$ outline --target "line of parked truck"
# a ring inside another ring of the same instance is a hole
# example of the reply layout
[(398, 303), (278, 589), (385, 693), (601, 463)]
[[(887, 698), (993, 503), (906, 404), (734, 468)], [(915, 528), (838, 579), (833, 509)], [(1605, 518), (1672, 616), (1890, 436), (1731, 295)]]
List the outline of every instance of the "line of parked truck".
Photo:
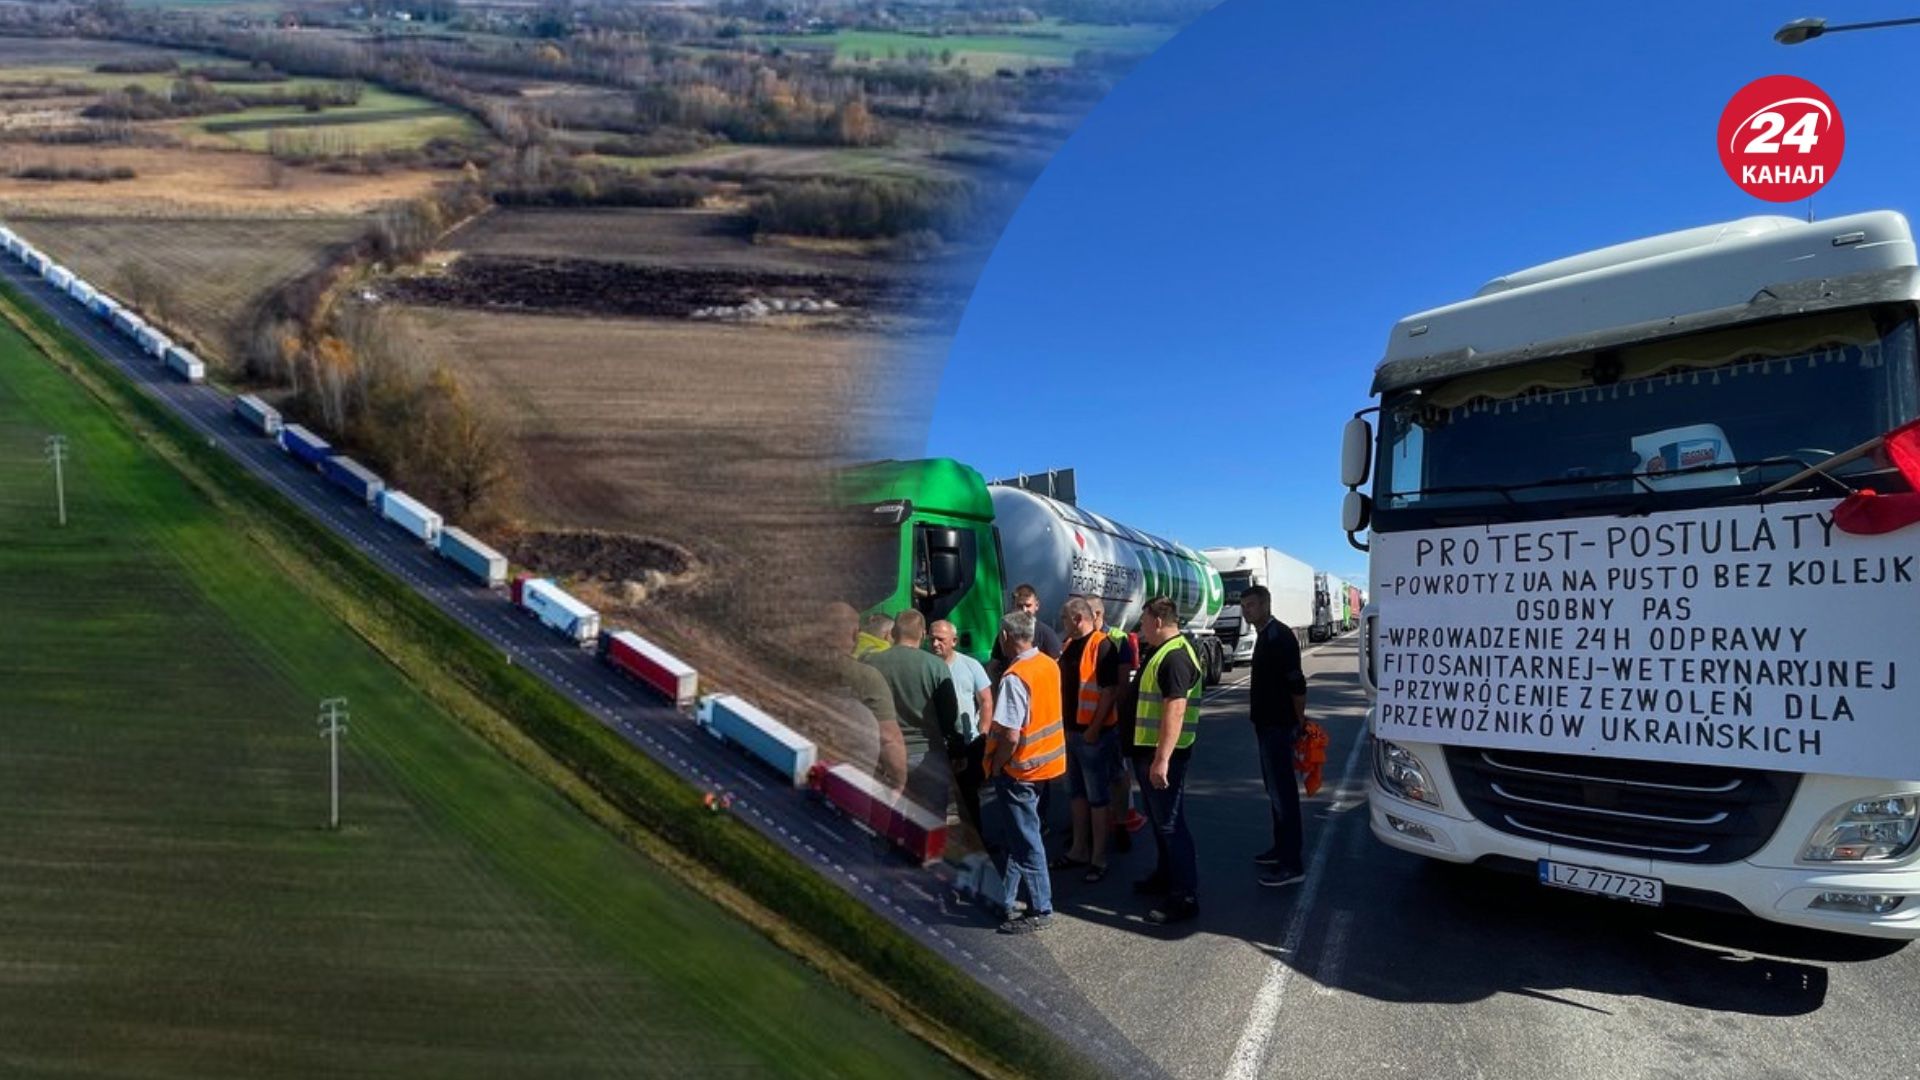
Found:
[[(326, 439), (298, 424), (286, 422), (278, 410), (254, 394), (236, 396), (230, 412), (241, 425), (274, 441), (279, 448), (490, 589), (506, 589), (514, 605), (583, 648), (592, 646), (600, 660), (694, 719), (704, 732), (750, 757), (795, 788), (809, 788), (841, 814), (923, 864), (939, 860), (946, 844), (945, 820), (889, 790), (852, 765), (823, 759), (815, 743), (746, 701), (731, 694), (698, 695), (696, 669), (633, 632), (603, 629), (599, 613), (548, 579), (521, 573), (510, 578), (508, 558), (459, 528), (446, 525), (441, 514), (387, 483), (371, 469), (336, 450)], [(0, 246), (48, 283), (190, 384), (204, 382), (205, 364), (129, 308), (61, 266), (6, 227), (0, 225)]]
[(441, 515), (405, 493), (390, 488), (374, 471), (335, 450), (326, 440), (297, 424), (285, 422), (278, 411), (254, 394), (236, 397), (231, 412), (244, 426), (273, 439), (287, 453), (491, 589), (505, 587), (511, 602), (578, 646), (594, 648), (600, 659), (685, 713), (691, 713), (702, 730), (751, 757), (795, 787), (809, 787), (846, 816), (923, 863), (937, 861), (945, 849), (945, 820), (888, 791), (852, 765), (821, 760), (816, 744), (739, 697), (725, 693), (698, 697), (696, 670), (666, 650), (632, 632), (605, 629), (599, 612), (551, 580), (520, 572), (509, 579), (507, 558), (458, 528), (446, 525)]
[(10, 229), (0, 225), (0, 247), (49, 284), (134, 343), (141, 351), (187, 382), (198, 383), (204, 379), (205, 367), (200, 358), (149, 324), (136, 312), (51, 259)]

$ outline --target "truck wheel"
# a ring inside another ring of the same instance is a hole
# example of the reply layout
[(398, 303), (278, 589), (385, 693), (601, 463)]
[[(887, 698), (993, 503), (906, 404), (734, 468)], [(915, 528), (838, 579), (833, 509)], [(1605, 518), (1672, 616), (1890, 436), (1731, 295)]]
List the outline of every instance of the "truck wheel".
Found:
[(1203, 681), (1205, 686), (1209, 687), (1216, 686), (1222, 681), (1223, 653), (1215, 642), (1207, 651), (1207, 656)]

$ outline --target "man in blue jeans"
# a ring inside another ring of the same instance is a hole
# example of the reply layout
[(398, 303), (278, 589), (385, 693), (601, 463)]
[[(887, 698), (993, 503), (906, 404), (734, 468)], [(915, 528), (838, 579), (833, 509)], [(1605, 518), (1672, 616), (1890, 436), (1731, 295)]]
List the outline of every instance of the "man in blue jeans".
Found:
[[(1039, 785), (1058, 778), (1066, 769), (1066, 751), (1060, 704), (1059, 672), (1055, 662), (1033, 646), (1034, 618), (1029, 612), (1016, 611), (1003, 616), (1001, 642), (1010, 661), (1001, 680), (986, 752), (986, 773), (993, 778), (996, 794), (1007, 820), (999, 931), (1004, 934), (1027, 934), (1049, 926), (1052, 911), (1049, 869), (1039, 821)], [(1024, 881), (1029, 900), (1026, 916), (1014, 920), (1012, 910)]]
[(1075, 596), (1064, 606), (1061, 619), (1070, 636), (1059, 657), (1063, 715), (1066, 719), (1072, 832), (1070, 848), (1050, 864), (1055, 871), (1085, 868), (1084, 881), (1102, 881), (1108, 869), (1109, 807), (1113, 779), (1119, 760), (1116, 707), (1122, 679), (1119, 654), (1112, 639), (1100, 631), (1093, 607), (1086, 598)]
[(1306, 684), (1298, 640), (1293, 630), (1272, 617), (1270, 594), (1265, 587), (1255, 585), (1241, 594), (1242, 617), (1255, 629), (1256, 639), (1249, 684), (1249, 716), (1255, 730), (1265, 787), (1268, 793), (1274, 845), (1254, 858), (1256, 865), (1266, 868), (1259, 877), (1259, 884), (1270, 887), (1288, 886), (1304, 880), (1302, 825), (1293, 746), (1306, 717)]
[(1159, 858), (1155, 873), (1135, 884), (1135, 892), (1164, 898), (1146, 917), (1151, 924), (1167, 925), (1197, 918), (1197, 857), (1183, 802), (1184, 783), (1200, 717), (1201, 667), (1191, 642), (1181, 633), (1177, 605), (1163, 595), (1149, 601), (1142, 616), (1140, 634), (1143, 667), (1131, 693), (1123, 700), (1122, 725), (1131, 720), (1133, 765), (1153, 830)]

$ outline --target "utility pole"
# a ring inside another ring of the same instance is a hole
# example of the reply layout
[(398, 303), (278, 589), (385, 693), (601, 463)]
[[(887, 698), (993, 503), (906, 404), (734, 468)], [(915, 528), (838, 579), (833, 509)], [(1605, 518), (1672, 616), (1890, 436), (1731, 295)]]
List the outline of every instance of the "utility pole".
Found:
[(321, 737), (330, 740), (330, 811), (329, 828), (335, 830), (339, 828), (339, 735), (348, 728), (347, 721), (349, 717), (348, 702), (346, 698), (329, 698), (320, 703), (319, 723)]
[(46, 437), (46, 456), (53, 466), (56, 478), (56, 489), (58, 504), (58, 519), (61, 526), (67, 524), (64, 500), (63, 464), (67, 453), (67, 440), (64, 435), (54, 434)]

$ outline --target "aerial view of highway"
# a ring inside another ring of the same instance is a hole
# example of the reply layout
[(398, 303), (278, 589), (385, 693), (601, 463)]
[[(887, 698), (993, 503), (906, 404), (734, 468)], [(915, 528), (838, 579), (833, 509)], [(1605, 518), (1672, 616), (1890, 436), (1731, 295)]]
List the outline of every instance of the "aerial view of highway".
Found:
[(453, 1076), (1114, 1077), (1908, 1077), (1920, 891), (1920, 276), (1902, 74), (1920, 13), (1878, 3), (1846, 20), (1627, 5), (1633, 49), (1570, 8), (1292, 10), (1252, 0), (505, 2), (501, 0), (159, 0), (0, 8), (0, 896), (0, 1075), (109, 1077)]

